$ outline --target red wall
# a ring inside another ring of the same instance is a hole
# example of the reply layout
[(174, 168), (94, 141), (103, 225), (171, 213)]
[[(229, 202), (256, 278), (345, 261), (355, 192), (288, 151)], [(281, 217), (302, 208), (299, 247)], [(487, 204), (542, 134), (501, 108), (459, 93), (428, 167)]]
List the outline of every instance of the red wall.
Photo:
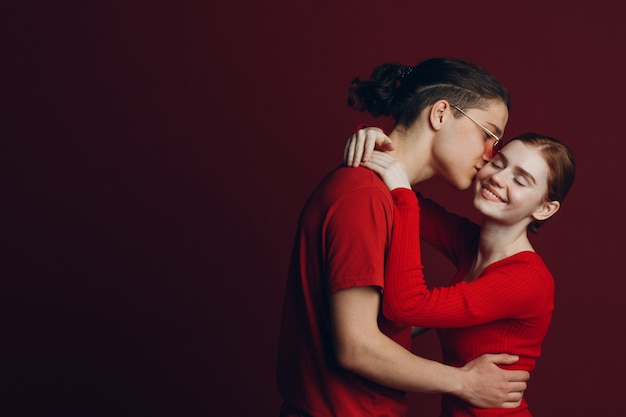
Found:
[[(359, 121), (369, 120), (346, 107), (347, 86), (355, 75), (367, 77), (374, 66), (394, 59), (410, 65), (435, 55), (465, 58), (493, 71), (510, 89), (514, 105), (505, 137), (531, 129), (561, 138), (572, 147), (578, 162), (578, 178), (562, 210), (534, 241), (557, 279), (556, 313), (527, 396), (536, 416), (618, 416), (625, 362), (622, 319), (625, 315), (623, 272), (617, 265), (624, 248), (623, 150), (625, 33), (617, 3), (562, 7), (548, 2), (306, 2), (272, 2), (171, 2), (72, 2), (5, 6), (3, 81), (0, 116), (2, 188), (2, 335), (1, 408), (13, 410), (9, 415), (118, 416), (277, 416), (279, 404), (273, 373), (282, 296), (292, 238), (301, 205), (318, 180), (341, 160), (343, 144)], [(421, 188), (429, 195), (470, 215), (469, 197), (433, 180)], [(438, 397), (415, 395), (412, 416), (436, 416)], [(427, 250), (427, 272), (432, 277), (449, 276), (449, 265)], [(435, 337), (416, 341), (415, 352), (434, 357), (440, 355)]]

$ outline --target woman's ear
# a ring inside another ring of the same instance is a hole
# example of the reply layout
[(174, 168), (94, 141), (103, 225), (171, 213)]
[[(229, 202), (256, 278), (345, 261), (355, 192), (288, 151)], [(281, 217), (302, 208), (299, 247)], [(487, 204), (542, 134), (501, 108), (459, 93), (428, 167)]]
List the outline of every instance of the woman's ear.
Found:
[(447, 117), (451, 116), (451, 106), (447, 100), (439, 100), (432, 105), (429, 114), (429, 120), (431, 127), (435, 130), (440, 130), (444, 122)]
[(556, 201), (545, 201), (538, 210), (535, 211), (532, 215), (533, 218), (538, 221), (542, 221), (548, 219), (558, 211), (560, 207), (560, 202)]

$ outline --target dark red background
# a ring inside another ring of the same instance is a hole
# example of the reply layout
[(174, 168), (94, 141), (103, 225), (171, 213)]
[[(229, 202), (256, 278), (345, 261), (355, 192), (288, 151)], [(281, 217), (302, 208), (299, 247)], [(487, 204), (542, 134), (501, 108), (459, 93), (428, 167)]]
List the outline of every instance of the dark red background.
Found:
[[(561, 138), (572, 147), (578, 162), (578, 178), (562, 211), (534, 241), (556, 277), (557, 291), (555, 317), (527, 395), (536, 416), (620, 416), (626, 367), (623, 319), (626, 315), (623, 276), (624, 196), (625, 31), (618, 1), (557, 4), (543, 1), (507, 2), (324, 1), (184, 2), (63, 2), (3, 4), (0, 171), (2, 184), (1, 267), (0, 414), (9, 416), (277, 416), (279, 404), (273, 373), (283, 288), (296, 219), (304, 200), (321, 177), (340, 162), (344, 142), (359, 122), (370, 120), (346, 107), (347, 86), (354, 76), (368, 77), (375, 65), (392, 60), (410, 64), (437, 55), (469, 59), (494, 72), (508, 86), (514, 102), (506, 137), (531, 129)], [(420, 189), (470, 216), (469, 197), (432, 179)], [(412, 416), (437, 416), (438, 396), (414, 395)], [(426, 248), (427, 275), (448, 278), (451, 268)], [(429, 335), (416, 342), (415, 352), (438, 358), (437, 339)]]

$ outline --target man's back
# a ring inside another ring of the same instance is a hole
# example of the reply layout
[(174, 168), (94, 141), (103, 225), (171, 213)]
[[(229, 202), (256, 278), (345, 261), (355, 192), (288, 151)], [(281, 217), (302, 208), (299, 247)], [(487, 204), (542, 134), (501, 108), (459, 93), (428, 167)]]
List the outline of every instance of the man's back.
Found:
[[(277, 366), (278, 388), (284, 401), (283, 415), (339, 416), (343, 415), (376, 416), (403, 416), (406, 411), (406, 399), (403, 392), (383, 387), (341, 368), (335, 359), (331, 334), (330, 295), (336, 291), (363, 286), (383, 287), (385, 257), (393, 220), (393, 202), (387, 188), (375, 173), (366, 169), (338, 168), (325, 177), (312, 194), (302, 210), (295, 239), (285, 297)], [(410, 328), (393, 325), (380, 316), (379, 325), (382, 331), (406, 348), (410, 347)]]

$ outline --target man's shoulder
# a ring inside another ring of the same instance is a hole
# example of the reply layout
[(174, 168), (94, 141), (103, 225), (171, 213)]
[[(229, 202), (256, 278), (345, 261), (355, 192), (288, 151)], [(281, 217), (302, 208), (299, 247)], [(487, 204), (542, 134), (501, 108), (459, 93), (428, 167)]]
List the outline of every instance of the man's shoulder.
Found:
[(362, 167), (352, 168), (342, 166), (335, 169), (325, 176), (313, 192), (310, 197), (307, 205), (318, 207), (330, 207), (339, 204), (355, 204), (359, 205), (364, 204), (368, 201), (378, 201), (392, 208), (393, 204), (391, 193), (377, 174), (370, 170)]
[(376, 173), (366, 168), (360, 167), (353, 168), (341, 166), (330, 172), (324, 179), (321, 184), (326, 187), (339, 189), (343, 189), (344, 191), (355, 190), (361, 188), (368, 188), (388, 191), (388, 190), (384, 183)]

